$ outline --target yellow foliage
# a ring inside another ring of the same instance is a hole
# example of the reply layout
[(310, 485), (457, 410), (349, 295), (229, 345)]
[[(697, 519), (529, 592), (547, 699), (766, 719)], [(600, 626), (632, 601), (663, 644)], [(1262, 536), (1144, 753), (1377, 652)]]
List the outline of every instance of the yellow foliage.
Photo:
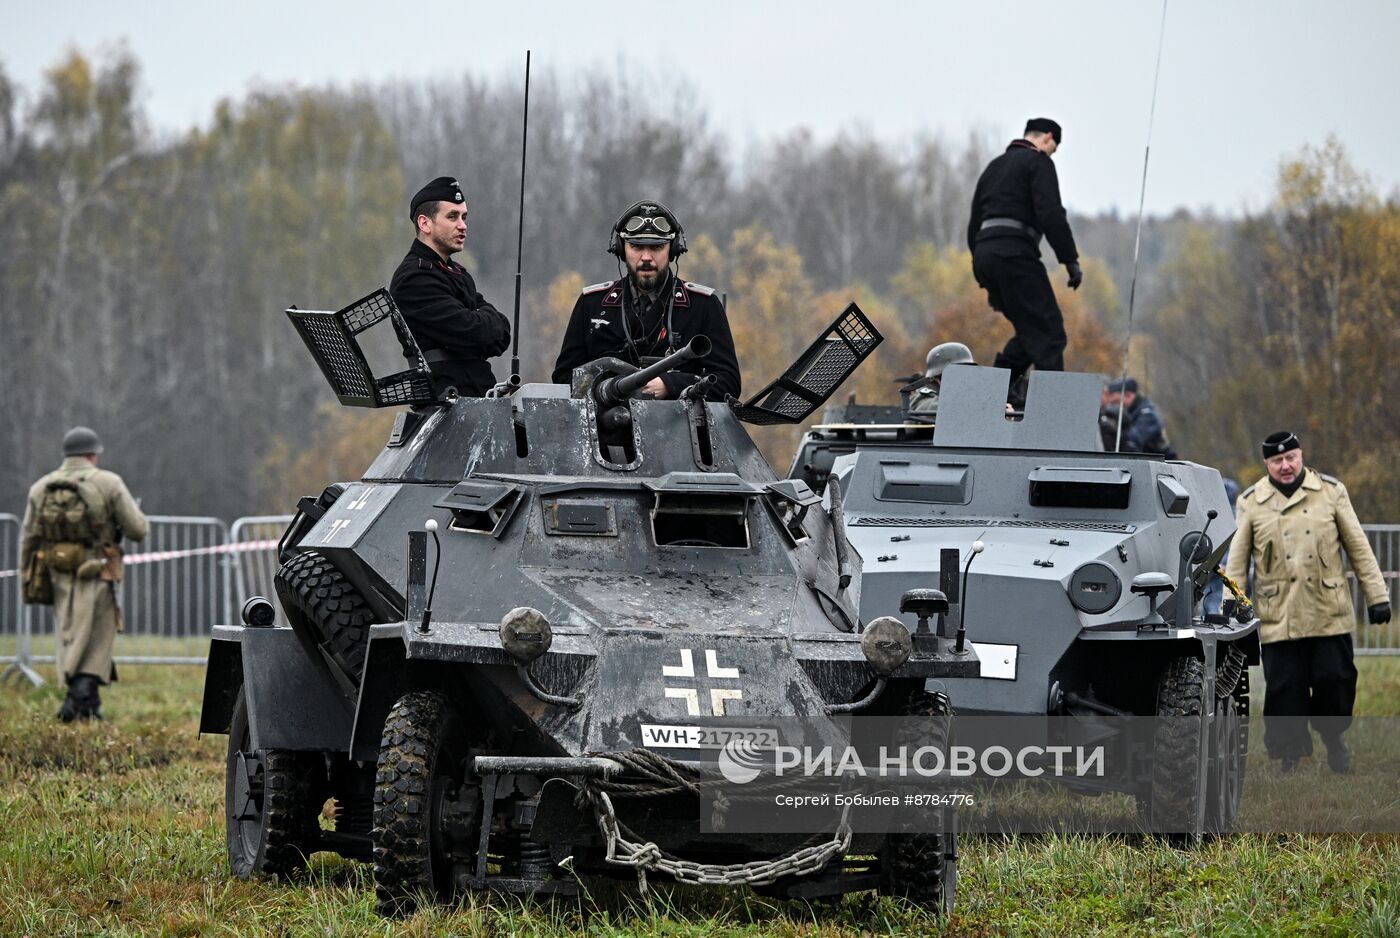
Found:
[(1362, 520), (1391, 520), (1400, 512), (1400, 487), (1395, 486), (1388, 456), (1400, 448), (1400, 422), (1394, 417), (1400, 389), (1394, 358), (1400, 323), (1400, 206), (1379, 201), (1334, 138), (1319, 148), (1309, 148), (1281, 168), (1272, 215), (1246, 220), (1228, 242), (1192, 233), (1175, 264), (1166, 270), (1167, 296), (1153, 326), (1161, 400), (1169, 403), (1178, 419), (1168, 426), (1182, 454), (1247, 479), (1260, 475), (1258, 440), (1284, 427), (1300, 434), (1307, 463), (1346, 481)]
[(308, 440), (293, 442), (279, 435), (258, 468), (262, 506), (270, 513), (286, 513), (294, 510), (298, 498), (303, 495), (317, 495), (329, 483), (360, 479), (388, 438), (397, 410), (374, 410), (344, 407), (335, 402), (325, 402), (317, 410), (314, 427)]

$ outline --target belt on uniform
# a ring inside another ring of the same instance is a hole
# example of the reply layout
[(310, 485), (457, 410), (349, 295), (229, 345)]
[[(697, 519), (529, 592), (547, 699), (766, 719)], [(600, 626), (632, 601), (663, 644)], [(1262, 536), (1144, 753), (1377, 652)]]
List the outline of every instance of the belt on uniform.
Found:
[(444, 349), (438, 348), (422, 350), (423, 359), (428, 363), (439, 363), (460, 360), (462, 356), (451, 353)]
[(1042, 234), (1032, 226), (1013, 218), (997, 218), (985, 219), (979, 227), (983, 230), (996, 227), (1008, 227), (1022, 231), (1033, 240), (1038, 242)]

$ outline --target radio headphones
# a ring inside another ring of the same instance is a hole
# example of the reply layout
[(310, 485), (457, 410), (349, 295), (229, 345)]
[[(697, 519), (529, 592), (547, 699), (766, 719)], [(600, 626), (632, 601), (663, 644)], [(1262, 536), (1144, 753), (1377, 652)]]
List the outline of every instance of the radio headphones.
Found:
[(641, 200), (628, 207), (618, 218), (612, 227), (607, 251), (621, 260), (624, 256), (622, 229), (627, 220), (637, 214), (641, 209), (650, 208), (645, 214), (664, 217), (674, 230), (674, 237), (667, 242), (671, 247), (669, 260), (674, 261), (688, 250), (683, 228), (673, 213), (664, 205), (654, 200)]

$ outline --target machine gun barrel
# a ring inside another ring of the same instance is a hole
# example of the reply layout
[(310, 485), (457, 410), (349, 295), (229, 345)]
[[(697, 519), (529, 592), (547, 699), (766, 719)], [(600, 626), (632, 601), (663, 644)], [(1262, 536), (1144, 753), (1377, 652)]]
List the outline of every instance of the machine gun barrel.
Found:
[(630, 374), (610, 377), (595, 385), (595, 399), (599, 406), (605, 408), (614, 407), (626, 400), (631, 393), (647, 384), (652, 379), (686, 361), (705, 357), (711, 349), (711, 342), (704, 336), (695, 336), (687, 345), (647, 367)]

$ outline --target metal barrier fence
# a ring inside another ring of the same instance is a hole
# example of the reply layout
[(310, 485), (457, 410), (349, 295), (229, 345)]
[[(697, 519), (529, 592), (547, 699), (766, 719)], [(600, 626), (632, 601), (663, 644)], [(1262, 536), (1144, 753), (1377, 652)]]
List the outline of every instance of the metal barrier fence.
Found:
[[(212, 625), (238, 622), (241, 603), (250, 595), (275, 596), (274, 576), (278, 567), (276, 544), (292, 515), (241, 517), (230, 528), (217, 518), (151, 516), (151, 534), (128, 557), (121, 597), (126, 629), (118, 644), (117, 663), (204, 663)], [(28, 666), (37, 662), (55, 662), (55, 654), (34, 655), (33, 638), (42, 637), (42, 647), (53, 650), (55, 642), (52, 609), (23, 605), (19, 574), (20, 521), (13, 514), (0, 514), (0, 662), (7, 676), (17, 670), (33, 681), (39, 679)], [(1400, 591), (1400, 524), (1372, 524), (1364, 526), (1386, 581), (1392, 608)], [(1356, 654), (1400, 654), (1400, 621), (1379, 627), (1365, 624), (1366, 604), (1353, 574), (1349, 573), (1358, 616)]]
[(1386, 584), (1389, 601), (1393, 612), (1392, 622), (1385, 625), (1369, 625), (1366, 620), (1367, 605), (1355, 575), (1349, 568), (1347, 574), (1350, 580), (1358, 624), (1355, 635), (1355, 654), (1400, 654), (1400, 624), (1394, 617), (1400, 590), (1400, 524), (1368, 524), (1363, 525)]
[(32, 655), (32, 639), (26, 620), (19, 570), (19, 555), (21, 536), (20, 519), (13, 514), (0, 514), (0, 666), (0, 680), (17, 673), (37, 683), (38, 677), (30, 666)]
[[(208, 640), (214, 625), (237, 622), (241, 604), (249, 594), (273, 595), (273, 578), (277, 568), (276, 543), (291, 516), (266, 516), (238, 519), (231, 529), (219, 518), (149, 516), (150, 534), (126, 555), (124, 580), (119, 593), (125, 628), (117, 646), (116, 663), (164, 663), (201, 664), (206, 660)], [(56, 662), (55, 621), (51, 607), (23, 605), (18, 567), (20, 535), (18, 518), (0, 514), (0, 664), (8, 664), (5, 674), (18, 670), (36, 683), (40, 680), (29, 665)], [(36, 635), (46, 653), (34, 654), (33, 642)]]
[[(118, 595), (125, 627), (117, 646), (117, 663), (167, 663), (200, 664), (207, 658), (207, 642), (214, 624), (226, 623), (232, 598), (224, 564), (228, 546), (228, 528), (220, 518), (149, 516), (150, 533), (128, 553), (124, 567), (124, 578)], [(28, 607), (31, 634), (44, 637), (41, 647), (55, 647), (55, 621), (51, 607)], [(53, 653), (31, 658), (37, 662), (54, 662)]]
[(275, 601), (274, 577), (279, 567), (276, 546), (286, 528), (294, 518), (290, 515), (253, 516), (237, 519), (230, 530), (230, 545), (234, 550), (226, 556), (226, 561), (233, 574), (233, 581), (228, 622), (237, 623), (240, 611), (239, 605), (251, 596), (260, 595), (274, 600), (278, 624), (286, 624), (280, 604)]

